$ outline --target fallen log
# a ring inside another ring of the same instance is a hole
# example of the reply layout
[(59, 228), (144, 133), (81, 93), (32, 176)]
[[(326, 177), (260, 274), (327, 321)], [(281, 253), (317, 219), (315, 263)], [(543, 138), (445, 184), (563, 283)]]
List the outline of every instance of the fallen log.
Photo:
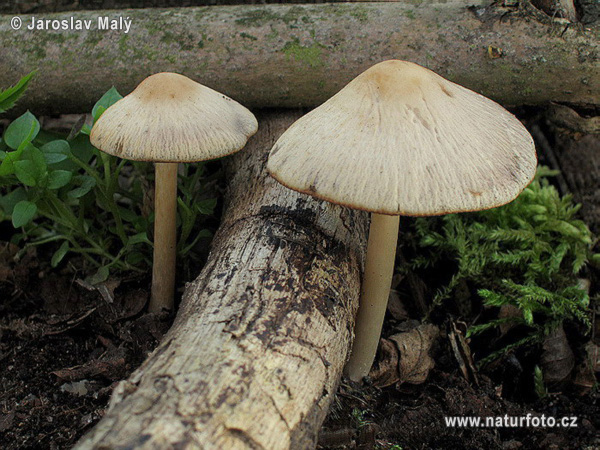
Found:
[(116, 388), (108, 412), (95, 428), (77, 444), (76, 449), (138, 448), (157, 449), (180, 448), (227, 449), (301, 449), (314, 447), (317, 434), (337, 387), (350, 346), (354, 316), (358, 305), (361, 267), (366, 243), (368, 215), (319, 201), (284, 188), (265, 174), (266, 154), (276, 139), (299, 115), (290, 112), (262, 118), (258, 133), (247, 146), (227, 163), (230, 174), (226, 209), (207, 263), (199, 277), (186, 288), (183, 301), (173, 327), (142, 366)]
[[(393, 58), (409, 60), (425, 66), (454, 81), (506, 105), (539, 104), (551, 101), (584, 104), (600, 104), (600, 82), (597, 73), (600, 44), (597, 38), (600, 25), (572, 26), (523, 10), (481, 5), (482, 0), (435, 0), (417, 5), (412, 0), (388, 3), (363, 3), (256, 5), (110, 11), (90, 11), (18, 16), (22, 27), (15, 32), (9, 15), (0, 16), (0, 86), (8, 86), (35, 68), (40, 73), (19, 106), (40, 113), (88, 112), (94, 102), (113, 84), (125, 95), (148, 75), (161, 71), (178, 72), (229, 95), (249, 107), (313, 107), (323, 102), (358, 74), (377, 62)], [(66, 20), (68, 27), (89, 23), (90, 30), (29, 30), (35, 18), (52, 22)], [(100, 30), (102, 26), (114, 23), (123, 28), (119, 30)], [(132, 20), (128, 33), (119, 18)]]

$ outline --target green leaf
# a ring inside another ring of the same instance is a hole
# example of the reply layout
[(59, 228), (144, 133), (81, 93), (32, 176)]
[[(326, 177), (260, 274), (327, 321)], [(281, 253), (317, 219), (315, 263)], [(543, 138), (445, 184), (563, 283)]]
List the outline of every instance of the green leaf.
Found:
[(122, 207), (118, 207), (119, 214), (122, 220), (128, 222), (132, 223), (136, 222), (139, 218), (139, 217), (135, 212), (130, 209), (124, 208)]
[(48, 186), (47, 184), (48, 189), (58, 189), (65, 186), (71, 181), (72, 177), (72, 172), (63, 170), (54, 170), (49, 173), (48, 180)]
[(103, 266), (98, 269), (96, 273), (88, 277), (86, 277), (85, 281), (90, 284), (92, 285), (96, 285), (101, 283), (107, 280), (109, 276), (109, 268), (105, 266)]
[(91, 133), (91, 127), (89, 125), (85, 124), (84, 124), (81, 129), (80, 132), (81, 134), (88, 135)]
[(71, 198), (78, 198), (82, 197), (88, 193), (96, 184), (95, 179), (89, 176), (85, 175), (81, 175), (74, 178), (75, 182), (81, 183), (79, 187), (72, 190), (66, 195)]
[(20, 161), (14, 161), (14, 172), (18, 179), (24, 184), (30, 186), (40, 185), (47, 174), (47, 164), (41, 151), (32, 145), (28, 145), (22, 153)]
[(57, 251), (54, 253), (51, 259), (51, 267), (56, 267), (62, 260), (69, 250), (69, 243), (68, 241), (64, 241)]
[(139, 243), (146, 243), (152, 245), (152, 244), (149, 240), (146, 232), (142, 232), (132, 236), (128, 238), (127, 244), (128, 246), (132, 246)]
[(31, 142), (37, 135), (40, 129), (40, 124), (33, 114), (28, 111), (27, 112), (15, 120), (9, 125), (4, 134), (4, 140), (9, 147), (17, 150), (22, 144)]
[(72, 153), (76, 157), (83, 162), (89, 164), (92, 159), (97, 156), (98, 150), (89, 142), (89, 137), (85, 135), (79, 134), (70, 142)]
[(101, 116), (103, 112), (111, 106), (118, 101), (123, 98), (113, 86), (113, 87), (106, 92), (98, 101), (94, 106), (92, 110), (92, 115), (95, 122)]
[(127, 263), (134, 266), (144, 261), (145, 257), (143, 253), (135, 251), (127, 254), (127, 255), (125, 259)]
[(195, 206), (198, 212), (204, 215), (212, 215), (215, 207), (217, 203), (217, 198), (212, 198), (214, 199), (210, 199), (202, 200), (196, 203)]
[(59, 153), (44, 153), (43, 155), (47, 164), (50, 165), (59, 163), (67, 159), (67, 155)]
[(37, 206), (33, 203), (27, 200), (23, 200), (16, 204), (13, 210), (12, 217), (12, 222), (14, 227), (18, 228), (25, 225), (31, 221), (35, 215), (37, 211)]
[(24, 146), (20, 146), (17, 150), (11, 152), (7, 152), (4, 157), (0, 166), (0, 176), (6, 176), (14, 174), (15, 170), (14, 167), (14, 162), (19, 160), (25, 148)]
[(27, 186), (36, 186), (38, 173), (35, 164), (30, 160), (22, 160), (14, 162), (14, 168), (15, 174), (18, 180), (22, 183)]
[(71, 149), (68, 141), (60, 139), (54, 140), (43, 145), (40, 149), (44, 154), (60, 154), (66, 157), (70, 155)]
[(20, 151), (16, 151), (12, 152), (8, 152), (3, 155), (2, 162), (0, 165), (0, 176), (6, 176), (14, 174), (14, 161), (18, 159), (20, 155)]
[(5, 112), (14, 106), (18, 99), (22, 96), (26, 89), (31, 79), (35, 75), (35, 70), (27, 75), (21, 78), (17, 84), (0, 92), (0, 114)]
[(12, 216), (15, 205), (21, 201), (27, 199), (27, 195), (26, 190), (20, 187), (0, 197), (0, 207), (6, 215)]

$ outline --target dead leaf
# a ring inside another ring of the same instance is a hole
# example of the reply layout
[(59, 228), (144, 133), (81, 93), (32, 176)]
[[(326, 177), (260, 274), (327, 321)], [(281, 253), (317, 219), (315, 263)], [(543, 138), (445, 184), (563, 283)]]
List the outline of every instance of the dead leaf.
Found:
[(471, 352), (466, 337), (466, 324), (463, 322), (458, 322), (450, 321), (448, 325), (448, 337), (455, 360), (457, 363), (462, 374), (467, 381), (471, 381), (477, 385), (479, 384), (477, 373)]
[(588, 342), (585, 347), (585, 351), (586, 351), (589, 363), (591, 367), (594, 372), (600, 372), (600, 347), (593, 342)]
[(375, 386), (380, 387), (386, 387), (392, 385), (400, 380), (399, 364), (399, 356), (397, 347), (392, 341), (382, 338), (380, 340), (378, 352), (379, 356), (376, 364), (370, 372), (369, 377)]
[(576, 132), (588, 134), (596, 134), (600, 133), (600, 116), (584, 117), (580, 115), (573, 109), (565, 105), (553, 104), (547, 110), (546, 115), (549, 120), (559, 127), (567, 129)]
[(490, 58), (495, 59), (499, 58), (503, 56), (503, 49), (499, 47), (496, 47), (492, 45), (488, 46), (488, 55)]
[(70, 315), (66, 318), (62, 317), (57, 318), (51, 316), (47, 321), (48, 327), (44, 329), (43, 334), (46, 335), (54, 335), (61, 334), (78, 326), (88, 317), (94, 312), (96, 311), (96, 306), (85, 311)]
[[(521, 318), (523, 315), (521, 309), (513, 305), (507, 304), (501, 306), (498, 315), (498, 319), (515, 318)], [(501, 323), (499, 327), (500, 331), (499, 339), (504, 336), (513, 328), (517, 325), (517, 322), (507, 322), (505, 323)]]
[(599, 347), (592, 342), (588, 342), (585, 348), (586, 357), (583, 362), (576, 366), (574, 372), (573, 383), (577, 388), (579, 395), (586, 395), (593, 389), (597, 382), (595, 372), (600, 371), (600, 356)]
[(54, 375), (65, 381), (75, 381), (97, 377), (102, 377), (111, 380), (117, 380), (122, 378), (125, 374), (127, 356), (124, 348), (114, 348), (105, 352), (101, 358), (89, 361), (85, 364), (50, 372)]
[(561, 323), (557, 328), (546, 336), (543, 345), (543, 351), (540, 359), (540, 363), (544, 378), (545, 383), (552, 384), (560, 382), (566, 379), (573, 370), (575, 360), (573, 352), (570, 347), (563, 327)]
[(387, 311), (393, 319), (400, 321), (409, 319), (409, 315), (405, 308), (403, 303), (398, 294), (398, 292), (392, 289), (389, 296), (388, 300)]
[[(439, 335), (439, 331), (437, 327), (431, 324), (422, 324), (417, 327), (407, 332), (399, 333), (389, 337), (389, 339), (395, 346), (398, 353), (398, 361), (397, 365), (398, 379), (395, 383), (401, 383), (420, 384), (425, 381), (430, 371), (435, 365), (434, 361), (429, 354), (431, 348), (436, 339)], [(393, 374), (396, 369), (392, 369), (387, 375), (389, 378), (388, 383), (394, 377)]]

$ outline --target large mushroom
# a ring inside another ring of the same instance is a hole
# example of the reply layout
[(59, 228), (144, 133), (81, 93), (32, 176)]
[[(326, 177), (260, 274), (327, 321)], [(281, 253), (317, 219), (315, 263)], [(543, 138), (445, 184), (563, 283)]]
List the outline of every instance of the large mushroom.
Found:
[(333, 97), (294, 123), (276, 142), (269, 156), (267, 168), (271, 175), (288, 188), (331, 202), (372, 213), (360, 303), (355, 326), (355, 338), (346, 373), (351, 380), (358, 381), (368, 374), (376, 353), (387, 303), (394, 265), (400, 215), (425, 216), (489, 209), (511, 202), (531, 181), (535, 173), (537, 162), (533, 140), (522, 124), (511, 114), (495, 102), (447, 80), (427, 69), (410, 62), (391, 60), (375, 65), (358, 76)]
[(91, 143), (104, 152), (125, 159), (155, 162), (155, 211), (153, 268), (151, 295), (149, 310), (155, 312), (173, 309), (174, 297), (177, 195), (177, 171), (179, 162), (195, 162), (219, 158), (240, 150), (257, 130), (258, 124), (253, 114), (243, 106), (222, 94), (178, 74), (172, 73), (158, 73), (143, 80), (134, 91), (107, 109), (94, 125), (90, 137)]

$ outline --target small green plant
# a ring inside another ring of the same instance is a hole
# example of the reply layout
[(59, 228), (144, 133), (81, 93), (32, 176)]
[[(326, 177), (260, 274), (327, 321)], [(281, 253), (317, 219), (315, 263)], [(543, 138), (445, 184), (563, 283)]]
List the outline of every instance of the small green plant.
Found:
[(573, 203), (571, 196), (562, 197), (546, 178), (555, 174), (542, 166), (535, 179), (516, 200), (502, 207), (477, 213), (454, 214), (432, 219), (417, 219), (415, 226), (424, 254), (415, 259), (412, 268), (433, 266), (441, 260), (452, 261), (456, 269), (450, 281), (434, 296), (432, 309), (456, 293), (458, 287), (465, 283), (476, 288), (486, 307), (516, 306), (521, 312), (520, 316), (494, 319), (471, 327), (468, 334), (472, 336), (506, 323), (523, 324), (530, 332), (520, 340), (509, 345), (500, 352), (496, 352), (479, 362), (483, 364), (497, 357), (501, 353), (525, 344), (542, 341), (545, 335), (565, 320), (577, 320), (589, 326), (588, 312), (589, 300), (588, 294), (578, 286), (577, 276), (589, 259), (597, 260), (598, 256), (592, 253), (592, 235), (585, 223), (575, 217), (580, 206)]
[(545, 385), (542, 370), (537, 364), (534, 369), (534, 388), (536, 395), (539, 399), (546, 397), (548, 393)]
[[(149, 199), (152, 171), (149, 163), (131, 162), (112, 157), (94, 148), (89, 141), (90, 125), (81, 125), (66, 136), (43, 131), (37, 118), (28, 111), (8, 125), (0, 141), (0, 221), (10, 220), (16, 230), (10, 241), (23, 247), (54, 243), (51, 265), (55, 268), (69, 253), (80, 254), (87, 263), (86, 271), (93, 269), (97, 272), (90, 279), (91, 283), (105, 280), (111, 271), (145, 271), (151, 263), (152, 244), (150, 239), (153, 219)], [(216, 198), (203, 198), (204, 168), (203, 163), (184, 167), (181, 181), (178, 214), (179, 239), (178, 250), (180, 257), (188, 254), (200, 238), (210, 236), (209, 231), (197, 226), (202, 224), (201, 216), (211, 215), (216, 204)], [(18, 84), (0, 93), (0, 113), (12, 107), (25, 90), (33, 73), (21, 79)], [(94, 123), (105, 110), (123, 97), (112, 87), (96, 104), (91, 112)]]
[(352, 411), (352, 416), (356, 424), (357, 428), (362, 428), (370, 423), (368, 419), (366, 419), (366, 415), (369, 413), (365, 410), (362, 410), (358, 408), (354, 408)]

